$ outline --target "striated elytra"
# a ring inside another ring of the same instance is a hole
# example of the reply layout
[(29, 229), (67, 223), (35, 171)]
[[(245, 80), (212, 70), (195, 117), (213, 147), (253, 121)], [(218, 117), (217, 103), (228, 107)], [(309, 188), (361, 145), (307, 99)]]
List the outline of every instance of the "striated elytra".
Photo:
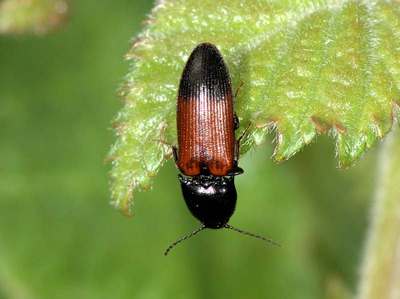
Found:
[(204, 43), (197, 46), (190, 56), (183, 72), (180, 83), (177, 104), (177, 120), (178, 148), (176, 152), (176, 165), (183, 174), (179, 176), (183, 195), (190, 211), (207, 228), (221, 228), (226, 224), (235, 210), (236, 198), (236, 191), (234, 183), (234, 175), (244, 172), (238, 166), (238, 144), (235, 140), (235, 130), (238, 124), (235, 120), (233, 104), (233, 97), (229, 73), (221, 55), (215, 45)]
[(201, 222), (201, 227), (176, 241), (165, 252), (165, 256), (177, 244), (193, 236), (206, 228), (215, 229), (226, 228), (273, 243), (273, 241), (233, 227), (227, 223), (235, 210), (237, 195), (234, 180), (235, 176), (244, 173), (238, 165), (240, 140), (235, 138), (235, 130), (240, 126), (234, 110), (234, 102), (229, 71), (217, 47), (209, 43), (201, 43), (193, 50), (184, 68), (179, 87), (177, 103), (177, 122), (178, 148), (173, 147), (175, 163), (180, 171), (179, 178), (183, 197), (191, 214)]

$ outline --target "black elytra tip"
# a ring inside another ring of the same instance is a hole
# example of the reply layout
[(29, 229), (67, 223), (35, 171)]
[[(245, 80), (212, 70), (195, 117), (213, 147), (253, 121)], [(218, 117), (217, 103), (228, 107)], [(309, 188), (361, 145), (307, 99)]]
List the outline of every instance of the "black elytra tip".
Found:
[(201, 43), (194, 49), (189, 58), (182, 74), (181, 83), (182, 85), (179, 90), (179, 96), (183, 98), (187, 98), (191, 96), (190, 92), (194, 86), (203, 86), (208, 90), (215, 93), (217, 98), (222, 98), (229, 91), (230, 92), (231, 85), (229, 73), (221, 54), (215, 45), (208, 43)]

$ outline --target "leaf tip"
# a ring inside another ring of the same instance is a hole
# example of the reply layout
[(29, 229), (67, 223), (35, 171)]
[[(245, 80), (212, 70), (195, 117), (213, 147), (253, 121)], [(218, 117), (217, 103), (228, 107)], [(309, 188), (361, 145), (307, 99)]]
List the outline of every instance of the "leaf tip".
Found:
[(127, 217), (132, 217), (133, 215), (132, 209), (133, 207), (132, 192), (128, 192), (122, 199), (115, 199), (110, 202), (111, 207), (112, 206), (119, 211), (120, 211), (121, 214)]

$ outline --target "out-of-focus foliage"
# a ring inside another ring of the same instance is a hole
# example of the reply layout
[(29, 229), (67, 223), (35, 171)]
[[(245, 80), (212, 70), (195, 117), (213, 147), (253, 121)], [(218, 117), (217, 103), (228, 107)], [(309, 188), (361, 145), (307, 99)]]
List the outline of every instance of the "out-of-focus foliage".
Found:
[(56, 28), (63, 23), (66, 17), (68, 9), (68, 4), (67, 0), (0, 0), (0, 34), (17, 34), (28, 33), (43, 34)]
[(115, 126), (118, 137), (110, 155), (113, 160), (112, 181), (112, 196), (115, 206), (129, 214), (134, 191), (149, 190), (152, 180), (166, 159), (170, 157), (170, 151), (161, 141), (176, 144), (175, 112), (177, 88), (184, 63), (196, 44), (206, 41), (216, 44), (222, 52), (230, 69), (235, 88), (243, 82), (237, 101), (236, 110), (244, 128), (250, 121), (253, 125), (241, 149), (243, 153), (255, 145), (264, 142), (268, 131), (274, 130), (276, 145), (273, 156), (276, 161), (282, 161), (291, 157), (305, 145), (311, 142), (317, 134), (328, 133), (335, 139), (339, 167), (348, 167), (390, 130), (395, 116), (394, 107), (400, 103), (400, 5), (394, 1), (328, 1), (308, 0), (298, 1), (242, 0), (169, 1), (162, 1), (152, 13), (147, 26), (137, 39), (128, 55), (133, 62), (123, 90), (125, 105), (118, 115)]
[(399, 186), (400, 178), (400, 137), (398, 128), (395, 128), (386, 141), (380, 153), (379, 160), (379, 179), (377, 183), (373, 213), (371, 213), (370, 228), (366, 248), (364, 252), (363, 265), (361, 273), (361, 282), (359, 286), (358, 295), (358, 299), (396, 298), (400, 296), (400, 218), (400, 190)]
[(247, 153), (240, 162), (246, 172), (237, 178), (238, 205), (231, 224), (270, 237), (281, 243), (282, 248), (266, 247), (263, 243), (229, 231), (207, 231), (176, 248), (166, 259), (163, 255), (164, 248), (179, 236), (199, 226), (187, 210), (181, 197), (174, 164), (168, 162), (154, 181), (154, 190), (137, 195), (136, 216), (126, 219), (110, 207), (107, 174), (110, 165), (103, 163), (113, 138), (110, 121), (120, 107), (115, 90), (127, 71), (126, 64), (121, 58), (129, 47), (128, 39), (138, 31), (151, 5), (148, 0), (138, 1), (127, 0), (103, 1), (75, 1), (70, 22), (65, 30), (38, 39), (33, 37), (0, 37), (0, 299), (60, 299), (83, 298), (88, 299), (211, 298), (262, 298), (325, 299), (332, 288), (332, 276), (342, 289), (354, 290), (364, 231), (366, 226), (366, 210), (373, 183), (374, 159), (372, 153), (347, 172), (336, 170), (331, 146), (325, 137), (286, 163), (276, 166), (269, 158), (273, 150), (268, 139), (265, 145)]

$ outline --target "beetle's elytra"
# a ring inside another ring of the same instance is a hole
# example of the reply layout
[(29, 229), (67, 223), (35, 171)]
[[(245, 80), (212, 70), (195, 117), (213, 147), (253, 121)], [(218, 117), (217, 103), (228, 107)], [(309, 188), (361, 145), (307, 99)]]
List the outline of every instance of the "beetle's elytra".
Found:
[(216, 47), (210, 44), (200, 44), (192, 53), (185, 67), (180, 83), (177, 107), (178, 153), (177, 166), (184, 175), (191, 176), (205, 175), (222, 176), (229, 175), (237, 167), (235, 157), (235, 127), (232, 89), (229, 74), (222, 57)]
[(186, 64), (180, 82), (177, 103), (177, 122), (178, 148), (173, 148), (175, 162), (181, 173), (179, 177), (183, 197), (192, 215), (203, 224), (200, 228), (175, 242), (166, 250), (165, 255), (177, 244), (206, 228), (216, 229), (227, 228), (255, 237), (269, 241), (264, 238), (232, 227), (228, 222), (235, 209), (237, 196), (234, 180), (234, 176), (244, 172), (238, 165), (239, 151), (239, 140), (235, 140), (235, 131), (238, 127), (239, 123), (234, 112), (233, 96), (229, 72), (219, 51), (215, 46), (209, 43), (201, 43), (193, 50)]

